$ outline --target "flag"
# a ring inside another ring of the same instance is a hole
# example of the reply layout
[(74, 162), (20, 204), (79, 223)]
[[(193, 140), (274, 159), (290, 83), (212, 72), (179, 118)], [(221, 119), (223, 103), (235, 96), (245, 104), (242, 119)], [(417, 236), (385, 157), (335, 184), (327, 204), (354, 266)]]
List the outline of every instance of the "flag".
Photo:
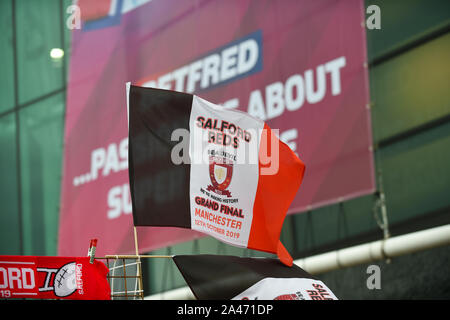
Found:
[(102, 262), (95, 260), (91, 264), (88, 257), (61, 257), (39, 256), (0, 256), (0, 288), (2, 292), (2, 298), (26, 298), (49, 299), (97, 300), (110, 300), (110, 295), (111, 291), (106, 277), (109, 270)]
[(204, 300), (329, 300), (337, 300), (337, 298), (325, 284), (302, 269), (295, 264), (291, 267), (286, 266), (277, 259), (267, 258), (245, 258), (233, 256), (211, 255), (175, 255), (173, 258), (176, 265), (197, 299)]
[(194, 95), (173, 91), (140, 87), (127, 84), (129, 129), (129, 174), (134, 226), (165, 226), (187, 228), (204, 233), (232, 245), (276, 254), (285, 265), (292, 265), (292, 258), (279, 239), (286, 213), (301, 184), (305, 168), (304, 164), (288, 146), (279, 140), (275, 133), (262, 121), (242, 112), (224, 108)]

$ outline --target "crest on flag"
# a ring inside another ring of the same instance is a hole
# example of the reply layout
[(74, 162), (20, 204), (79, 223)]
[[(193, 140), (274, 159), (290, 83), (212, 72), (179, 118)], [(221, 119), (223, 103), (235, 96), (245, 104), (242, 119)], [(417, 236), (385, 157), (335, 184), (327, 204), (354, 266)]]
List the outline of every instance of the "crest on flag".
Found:
[(232, 196), (230, 191), (226, 189), (230, 186), (233, 170), (233, 162), (223, 157), (213, 156), (209, 156), (209, 172), (212, 185), (207, 186), (207, 190), (220, 195), (225, 195), (228, 197)]

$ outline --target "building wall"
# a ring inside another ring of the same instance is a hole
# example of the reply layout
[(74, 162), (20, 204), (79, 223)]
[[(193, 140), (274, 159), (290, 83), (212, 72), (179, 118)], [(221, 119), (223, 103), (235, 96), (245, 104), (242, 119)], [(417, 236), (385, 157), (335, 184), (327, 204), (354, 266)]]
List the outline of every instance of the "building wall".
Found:
[[(368, 65), (370, 80), (372, 121), (378, 190), (385, 192), (390, 234), (393, 236), (450, 223), (450, 92), (449, 88), (450, 70), (450, 2), (443, 0), (426, 1), (422, 0), (394, 1), (366, 0), (366, 6), (377, 4), (381, 10), (381, 30), (367, 30)], [(70, 34), (64, 22), (67, 15), (65, 10), (71, 1), (47, 0), (34, 1), (20, 0), (1, 0), (0, 5), (0, 98), (0, 254), (41, 255), (56, 255), (63, 140), (66, 82), (70, 52)], [(318, 275), (340, 298), (351, 299), (376, 298), (450, 298), (450, 274), (441, 271), (449, 267), (450, 251), (445, 247), (393, 259), (390, 263), (380, 262), (382, 285), (380, 290), (370, 290), (366, 288), (367, 264)], [(383, 238), (383, 233), (376, 222), (374, 211), (377, 195), (371, 195), (287, 217), (282, 234), (282, 240), (295, 259)], [(187, 285), (170, 259), (144, 261), (145, 294), (149, 294)], [(209, 253), (248, 256), (271, 256), (259, 252), (231, 247), (210, 238), (203, 238), (152, 252), (167, 254)], [(57, 63), (49, 58), (51, 48), (63, 48), (66, 56)]]
[[(71, 1), (42, 0), (44, 1), (4, 0), (0, 2), (0, 26), (2, 30), (0, 34), (0, 147), (0, 254), (41, 255), (56, 255), (56, 249), (59, 206), (59, 193), (62, 158), (66, 79), (70, 39), (68, 30), (62, 26), (66, 8)], [(66, 54), (61, 61), (52, 61), (49, 56), (51, 48), (63, 48)]]

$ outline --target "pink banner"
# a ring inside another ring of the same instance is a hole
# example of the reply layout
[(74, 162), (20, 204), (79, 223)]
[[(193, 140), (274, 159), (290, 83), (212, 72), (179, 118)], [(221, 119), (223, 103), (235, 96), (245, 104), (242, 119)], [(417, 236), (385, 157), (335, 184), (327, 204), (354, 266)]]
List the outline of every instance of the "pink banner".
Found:
[[(375, 190), (369, 101), (365, 30), (363, 26), (364, 9), (362, 0), (331, 1), (145, 1), (106, 1), (109, 10), (98, 8), (86, 12), (105, 12), (101, 18), (84, 21), (81, 29), (73, 32), (66, 116), (64, 165), (58, 254), (75, 255), (85, 253), (84, 245), (90, 238), (99, 238), (103, 243), (100, 254), (134, 253), (133, 225), (128, 179), (128, 151), (125, 82), (130, 81), (136, 84), (194, 93), (212, 102), (239, 109), (266, 121), (306, 164), (304, 181), (288, 212), (297, 213), (328, 204), (371, 193)], [(201, 236), (190, 230), (171, 228), (138, 228), (140, 252), (144, 252)]]

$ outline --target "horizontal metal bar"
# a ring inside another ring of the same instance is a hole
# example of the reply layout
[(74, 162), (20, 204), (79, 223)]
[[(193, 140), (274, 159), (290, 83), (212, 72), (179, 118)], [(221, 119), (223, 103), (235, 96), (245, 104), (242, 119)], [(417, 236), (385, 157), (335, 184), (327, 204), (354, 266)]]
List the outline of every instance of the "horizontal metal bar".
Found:
[(26, 102), (22, 104), (19, 104), (10, 109), (0, 113), (0, 118), (14, 112), (19, 111), (22, 109), (50, 98), (54, 96), (55, 95), (62, 93), (67, 89), (65, 85), (63, 87), (47, 93), (39, 97)]
[(443, 35), (444, 35), (450, 31), (450, 23), (447, 21), (442, 24), (438, 26), (431, 30), (426, 31), (388, 50), (371, 59), (369, 62), (369, 67), (374, 67), (378, 65), (408, 51), (425, 43), (433, 40)]
[(135, 294), (141, 292), (143, 292), (143, 290), (131, 290), (129, 291), (120, 291), (111, 293), (111, 295), (120, 294), (125, 294), (129, 293), (132, 294), (130, 293)]
[(374, 147), (375, 151), (379, 149), (406, 139), (442, 125), (444, 125), (450, 122), (450, 113), (446, 115), (437, 119), (432, 120), (428, 122), (407, 130), (386, 138), (380, 140)]
[(95, 257), (95, 259), (130, 259), (149, 258), (173, 258), (173, 256), (171, 255), (105, 255), (105, 257)]
[(140, 262), (132, 262), (134, 263), (125, 264), (115, 265), (111, 267), (109, 267), (110, 270), (121, 269), (123, 269), (125, 267), (132, 266), (140, 264)]

